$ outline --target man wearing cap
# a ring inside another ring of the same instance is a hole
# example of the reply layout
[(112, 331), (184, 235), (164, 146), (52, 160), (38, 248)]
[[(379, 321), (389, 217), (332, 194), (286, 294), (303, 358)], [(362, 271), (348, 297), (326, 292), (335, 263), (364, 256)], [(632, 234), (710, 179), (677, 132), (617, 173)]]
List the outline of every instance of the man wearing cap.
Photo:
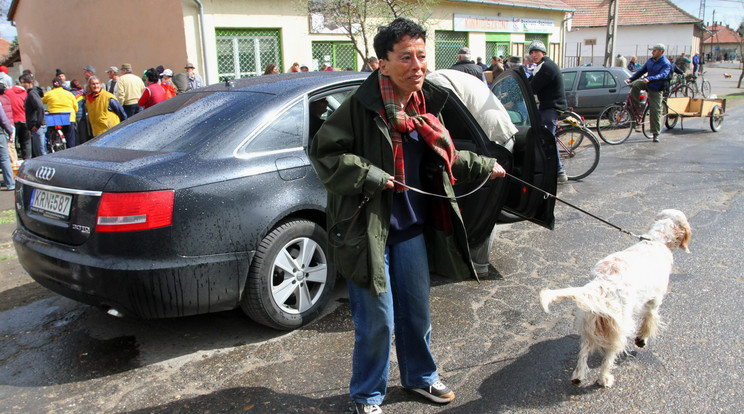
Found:
[(88, 80), (91, 76), (95, 75), (96, 71), (94, 67), (90, 65), (88, 65), (83, 68), (83, 76), (85, 80), (84, 93), (89, 93), (88, 86)]
[(189, 91), (194, 89), (203, 87), (204, 85), (203, 81), (199, 74), (195, 73), (195, 66), (189, 62), (185, 67), (188, 79), (189, 87)]
[(105, 90), (110, 93), (115, 93), (117, 84), (119, 77), (118, 69), (116, 66), (112, 66), (107, 69), (106, 73), (109, 79), (106, 83)]
[(171, 69), (165, 69), (161, 75), (162, 79), (161, 81), (161, 85), (164, 91), (164, 99), (168, 99), (174, 97), (177, 93), (174, 85), (172, 81), (173, 73)]
[(143, 80), (139, 77), (131, 73), (132, 71), (132, 66), (127, 63), (121, 65), (121, 69), (122, 74), (118, 79), (114, 95), (122, 105), (128, 117), (130, 117), (141, 111), (142, 109), (138, 104), (139, 99), (143, 94), (145, 87)]
[(472, 61), (470, 49), (466, 47), (462, 47), (458, 53), (458, 61), (450, 69), (461, 71), (472, 75), (479, 79), (483, 80), (484, 84), (486, 82), (485, 77), (483, 73), (483, 69), (479, 66), (473, 61)]
[(305, 64), (301, 64), (300, 69), (301, 72), (309, 72), (309, 67)]
[(0, 80), (4, 85), (5, 83), (6, 88), (12, 88), (14, 84), (13, 80), (8, 74), (8, 68), (4, 65), (0, 65)]
[[(641, 90), (646, 90), (648, 96), (647, 100), (651, 116), (650, 121), (651, 130), (653, 135), (653, 142), (659, 142), (658, 136), (661, 131), (662, 99), (662, 93), (671, 75), (672, 67), (671, 62), (664, 56), (665, 46), (660, 43), (655, 45), (650, 49), (652, 52), (652, 58), (646, 61), (643, 67), (639, 70), (630, 78), (625, 81), (631, 85), (631, 89), (630, 93), (632, 101), (639, 113), (643, 113), (640, 103), (640, 94)], [(645, 78), (640, 78), (645, 74)]]
[[(528, 50), (529, 56), (534, 64), (533, 74), (530, 78), (530, 84), (539, 101), (539, 111), (542, 123), (554, 136), (557, 122), (559, 115), (558, 110), (562, 111), (566, 109), (567, 105), (562, 75), (559, 68), (550, 58), (546, 56), (547, 51), (543, 42), (539, 40), (534, 40), (530, 45)], [(567, 181), (567, 176), (560, 161), (560, 155), (558, 158), (558, 173), (557, 178), (559, 182), (563, 182)]]

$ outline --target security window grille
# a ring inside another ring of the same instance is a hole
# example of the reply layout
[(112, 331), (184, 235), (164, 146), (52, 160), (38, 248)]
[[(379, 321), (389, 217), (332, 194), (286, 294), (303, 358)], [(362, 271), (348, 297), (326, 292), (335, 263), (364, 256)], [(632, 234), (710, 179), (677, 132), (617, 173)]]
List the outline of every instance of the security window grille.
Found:
[(351, 42), (312, 42), (312, 57), (313, 61), (312, 66), (312, 70), (319, 70), (322, 65), (332, 66), (341, 70), (351, 69), (356, 71), (357, 67), (356, 52)]
[(538, 34), (528, 33), (526, 34), (525, 35), (525, 41), (524, 43), (525, 53), (528, 53), (530, 44), (533, 40), (539, 40), (543, 42), (547, 49), (548, 44), (548, 35), (546, 34)]
[(484, 62), (490, 66), (492, 57), (503, 56), (506, 61), (510, 55), (510, 47), (509, 43), (505, 42), (486, 42), (486, 58), (484, 58)]
[(457, 62), (457, 57), (459, 49), (467, 45), (467, 33), (462, 32), (442, 31), (435, 31), (435, 68), (440, 69), (449, 68)]
[(281, 67), (281, 53), (280, 30), (276, 29), (264, 30), (242, 29), (216, 29), (216, 44), (219, 80), (230, 79), (262, 75), (267, 64), (274, 63)]

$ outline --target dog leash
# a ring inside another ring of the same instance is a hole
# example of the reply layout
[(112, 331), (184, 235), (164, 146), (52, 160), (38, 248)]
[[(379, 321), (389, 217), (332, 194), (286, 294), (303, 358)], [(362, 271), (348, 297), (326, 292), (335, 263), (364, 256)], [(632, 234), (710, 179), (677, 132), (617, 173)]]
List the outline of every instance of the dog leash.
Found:
[(579, 207), (564, 200), (546, 191), (527, 182), (508, 173), (505, 175), (523, 184), (544, 194), (546, 199), (551, 197), (560, 202), (608, 225), (616, 229), (625, 234), (629, 235), (642, 241), (651, 240), (642, 235), (638, 235), (634, 233), (624, 229)]
[[(650, 239), (642, 235), (638, 235), (630, 231), (624, 229), (575, 205), (564, 200), (511, 174), (506, 173), (506, 176), (543, 194), (546, 199), (551, 197), (560, 202), (585, 214), (625, 234), (629, 235), (642, 241)], [(475, 189), (463, 195), (452, 197), (445, 195), (428, 192), (405, 184), (393, 179), (392, 182), (412, 191), (425, 195), (441, 198), (454, 200), (471, 195), (483, 187), (490, 178), (490, 173)], [(349, 228), (353, 227), (363, 206), (369, 201), (369, 197), (364, 196), (353, 215), (346, 219), (338, 221), (333, 229), (329, 229), (331, 234), (336, 233), (336, 237), (341, 238), (344, 244), (347, 240), (348, 234), (343, 235), (335, 229), (338, 224), (348, 221), (351, 221)]]
[[(329, 238), (329, 243), (335, 246), (339, 245), (338, 242), (345, 244), (347, 241), (349, 234), (348, 232), (345, 233), (339, 230), (339, 225), (349, 221), (348, 229), (352, 229), (358, 218), (362, 208), (371, 198), (364, 196), (358, 205), (353, 215), (347, 218), (337, 221), (329, 230), (329, 234), (335, 236), (336, 240)], [(471, 195), (483, 187), (490, 180), (490, 173), (475, 189), (463, 195), (452, 197), (445, 195), (428, 192), (405, 184), (394, 179), (390, 180), (394, 183), (409, 190), (425, 195), (441, 198), (454, 200)]]

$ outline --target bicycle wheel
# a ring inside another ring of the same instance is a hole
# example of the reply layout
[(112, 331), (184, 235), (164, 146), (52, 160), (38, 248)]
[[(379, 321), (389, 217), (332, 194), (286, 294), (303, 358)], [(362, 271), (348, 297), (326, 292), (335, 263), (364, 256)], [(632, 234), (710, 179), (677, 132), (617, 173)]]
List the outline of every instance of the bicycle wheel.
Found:
[(560, 156), (560, 160), (569, 180), (579, 180), (586, 177), (593, 172), (597, 166), (599, 161), (600, 149), (599, 143), (593, 134), (578, 127), (572, 127), (563, 129), (556, 134)]
[(675, 97), (687, 97), (694, 98), (695, 94), (694, 90), (688, 85), (680, 85), (676, 87), (670, 92), (670, 96)]
[(630, 135), (633, 127), (632, 115), (624, 105), (614, 104), (603, 109), (597, 120), (597, 131), (602, 140), (608, 144), (613, 145), (617, 145), (625, 142)]
[(723, 120), (723, 108), (719, 105), (715, 105), (711, 111), (710, 122), (711, 131), (715, 132), (719, 131)]
[(709, 81), (706, 80), (702, 82), (700, 87), (703, 98), (709, 98), (711, 94), (711, 85)]
[[(649, 139), (653, 139), (653, 132), (651, 128), (651, 118), (649, 109), (648, 104), (644, 110), (642, 118), (641, 125), (641, 129), (645, 137)], [(662, 100), (662, 111), (659, 128), (663, 125), (668, 125), (668, 107), (665, 100)], [(674, 123), (676, 124), (676, 120)]]

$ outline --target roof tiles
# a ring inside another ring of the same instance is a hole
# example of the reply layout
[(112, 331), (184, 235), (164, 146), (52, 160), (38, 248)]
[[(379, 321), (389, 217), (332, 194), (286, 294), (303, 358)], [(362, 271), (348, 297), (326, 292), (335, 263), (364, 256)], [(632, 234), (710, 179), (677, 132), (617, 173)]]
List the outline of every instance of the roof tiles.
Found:
[(742, 37), (733, 29), (727, 26), (723, 25), (712, 25), (707, 27), (708, 30), (714, 34), (705, 33), (704, 38), (704, 43), (708, 44), (731, 43), (739, 43), (742, 41)]
[[(681, 9), (669, 0), (619, 0), (618, 25), (623, 26), (669, 24), (690, 23), (701, 22), (697, 18)], [(606, 27), (608, 23), (609, 5), (609, 0), (563, 0), (568, 4), (576, 9), (572, 23), (572, 27)]]

